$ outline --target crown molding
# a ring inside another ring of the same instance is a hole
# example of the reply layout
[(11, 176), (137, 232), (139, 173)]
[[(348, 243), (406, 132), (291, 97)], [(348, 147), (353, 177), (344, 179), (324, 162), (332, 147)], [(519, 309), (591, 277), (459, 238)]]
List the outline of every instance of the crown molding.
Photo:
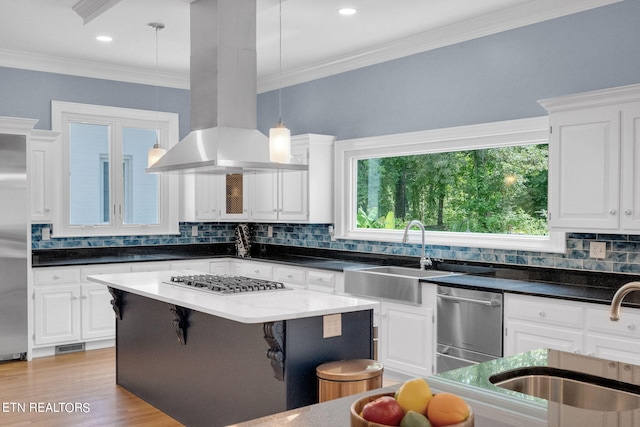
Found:
[[(365, 50), (313, 65), (282, 71), (282, 87), (290, 86), (376, 64), (482, 37), (564, 16), (623, 1), (624, 0), (540, 0), (509, 8), (487, 15), (476, 17), (443, 27), (428, 31), (378, 46), (374, 49)], [(278, 89), (280, 82), (279, 76), (275, 74), (258, 79), (258, 92), (260, 93)]]
[(53, 73), (134, 83), (185, 89), (189, 89), (189, 76), (177, 73), (169, 73), (160, 71), (156, 74), (156, 70), (138, 68), (74, 59), (2, 49), (0, 49), (0, 67), (23, 69)]

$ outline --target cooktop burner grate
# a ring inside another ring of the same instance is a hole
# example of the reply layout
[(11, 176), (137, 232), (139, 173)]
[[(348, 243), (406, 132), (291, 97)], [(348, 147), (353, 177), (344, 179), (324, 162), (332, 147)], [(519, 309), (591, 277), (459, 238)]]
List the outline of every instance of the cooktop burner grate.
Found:
[(258, 292), (265, 291), (286, 290), (291, 289), (285, 287), (283, 283), (240, 276), (209, 274), (198, 274), (194, 275), (176, 275), (171, 277), (170, 281), (164, 283), (206, 291), (227, 295), (232, 294)]

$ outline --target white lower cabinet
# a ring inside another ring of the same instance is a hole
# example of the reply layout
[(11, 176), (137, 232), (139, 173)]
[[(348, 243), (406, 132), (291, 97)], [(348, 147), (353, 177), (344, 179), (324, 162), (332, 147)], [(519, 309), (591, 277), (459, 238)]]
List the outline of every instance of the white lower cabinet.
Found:
[(273, 280), (279, 282), (283, 283), (285, 286), (294, 288), (305, 289), (306, 287), (306, 276), (307, 274), (306, 269), (300, 267), (282, 266), (274, 266), (273, 273)]
[(576, 353), (582, 353), (584, 345), (584, 314), (581, 303), (570, 301), (560, 301), (547, 298), (511, 294), (506, 293), (504, 304), (504, 355), (509, 356), (540, 348), (547, 348)]
[(49, 286), (35, 289), (35, 310), (34, 343), (36, 345), (56, 344), (77, 341), (80, 339), (80, 288), (78, 284), (73, 285)]
[(614, 322), (609, 319), (609, 307), (604, 305), (551, 299), (551, 298), (517, 295), (506, 293), (505, 298), (505, 330), (505, 356), (509, 356), (522, 352), (540, 348), (548, 348), (606, 359), (617, 362), (637, 364), (640, 359), (640, 310), (624, 307), (620, 321)]
[(385, 300), (381, 301), (378, 323), (378, 360), (384, 365), (386, 370), (406, 375), (424, 377), (432, 375), (435, 371), (436, 328), (435, 321), (436, 295), (436, 286), (424, 284), (422, 292), (423, 303), (419, 305), (412, 305)]
[(112, 345), (115, 337), (115, 316), (110, 303), (112, 298), (106, 286), (86, 280), (87, 275), (129, 272), (131, 267), (127, 264), (110, 264), (93, 266), (54, 268), (38, 268), (33, 270), (33, 326), (32, 347), (39, 356), (54, 354), (56, 345), (91, 343), (91, 348), (98, 348)]
[(35, 310), (34, 344), (38, 346), (43, 345), (59, 344), (98, 339), (111, 338), (115, 336), (115, 316), (110, 304), (111, 297), (105, 285), (95, 284), (71, 284), (67, 285), (38, 287), (34, 290)]
[(87, 284), (80, 284), (81, 290), (81, 340), (88, 340), (110, 338), (115, 337), (115, 314), (110, 303), (112, 297), (106, 286), (99, 284)]

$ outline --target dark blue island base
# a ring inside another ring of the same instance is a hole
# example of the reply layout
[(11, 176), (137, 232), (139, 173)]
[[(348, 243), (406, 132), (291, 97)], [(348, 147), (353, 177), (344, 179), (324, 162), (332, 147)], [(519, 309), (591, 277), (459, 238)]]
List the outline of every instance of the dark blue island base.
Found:
[(246, 324), (176, 306), (134, 294), (118, 291), (118, 298), (114, 298), (118, 309), (116, 345), (117, 384), (189, 427), (207, 427), (224, 426), (311, 404), (318, 402), (316, 367), (328, 361), (347, 359), (373, 358), (372, 309), (342, 314), (342, 336), (323, 339), (323, 316), (254, 324)]

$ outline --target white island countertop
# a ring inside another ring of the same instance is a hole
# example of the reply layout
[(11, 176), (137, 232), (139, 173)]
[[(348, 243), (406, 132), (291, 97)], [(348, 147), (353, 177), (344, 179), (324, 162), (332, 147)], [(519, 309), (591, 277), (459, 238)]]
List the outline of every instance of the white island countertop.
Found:
[(113, 274), (91, 275), (87, 279), (120, 290), (220, 317), (243, 323), (259, 323), (357, 311), (377, 308), (380, 304), (374, 300), (296, 289), (224, 295), (163, 283), (173, 275), (186, 274), (194, 274), (193, 271), (159, 271)]

